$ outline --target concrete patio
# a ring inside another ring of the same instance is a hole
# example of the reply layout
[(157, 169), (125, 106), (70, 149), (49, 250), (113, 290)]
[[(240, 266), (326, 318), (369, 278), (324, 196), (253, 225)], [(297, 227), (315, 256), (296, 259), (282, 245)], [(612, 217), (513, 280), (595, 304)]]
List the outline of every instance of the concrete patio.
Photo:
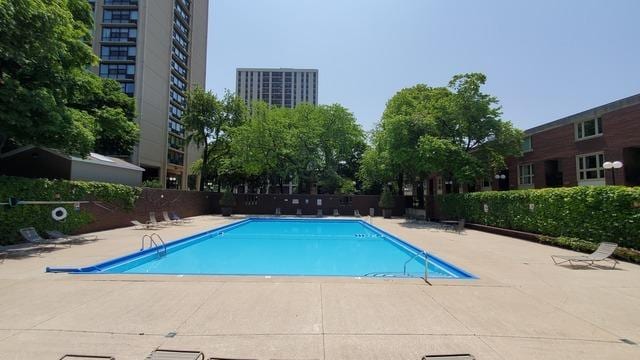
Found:
[[(143, 231), (126, 228), (95, 233), (101, 240), (45, 252), (40, 256), (7, 259), (0, 267), (0, 359), (56, 359), (66, 353), (114, 355), (117, 359), (144, 359), (155, 347), (199, 350), (210, 356), (267, 359), (420, 359), (424, 354), (471, 353), (479, 359), (640, 359), (640, 346), (626, 342), (640, 343), (640, 266), (623, 263), (615, 270), (562, 267), (554, 265), (549, 256), (574, 252), (501, 236), (469, 230), (460, 235), (433, 229), (399, 219), (386, 220), (375, 217), (374, 224), (478, 276), (477, 280), (434, 280), (429, 287), (421, 280), (290, 277), (240, 277), (47, 274), (43, 271), (47, 265), (88, 265), (137, 250)], [(192, 224), (167, 228), (158, 231), (165, 240), (172, 240), (242, 218), (225, 219), (217, 216), (199, 216)], [(178, 333), (173, 337), (165, 337), (170, 332)]]

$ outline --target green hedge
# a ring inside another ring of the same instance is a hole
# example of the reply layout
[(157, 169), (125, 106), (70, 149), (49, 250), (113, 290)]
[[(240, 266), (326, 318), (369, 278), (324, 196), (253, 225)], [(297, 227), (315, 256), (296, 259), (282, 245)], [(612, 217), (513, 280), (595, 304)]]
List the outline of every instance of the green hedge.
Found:
[[(612, 186), (588, 187), (580, 187), (524, 190), (498, 192), (494, 191), (439, 196), (437, 200), (441, 214), (446, 218), (464, 218), (469, 222), (529, 232), (556, 237), (570, 237), (593, 242), (610, 241), (629, 248), (640, 249), (640, 188)], [(484, 211), (485, 203), (488, 207), (488, 212)]]
[[(33, 179), (14, 177), (0, 176), (0, 202), (7, 202), (10, 196), (20, 200), (43, 201), (100, 201), (124, 210), (132, 209), (141, 192), (140, 188), (107, 183), (59, 180)], [(19, 242), (20, 238), (18, 229), (25, 227), (33, 226), (44, 236), (44, 230), (59, 230), (67, 233), (71, 233), (94, 220), (91, 214), (81, 207), (79, 211), (74, 210), (73, 204), (65, 205), (68, 215), (64, 221), (54, 221), (51, 216), (51, 211), (60, 205), (52, 204), (50, 205), (18, 205), (14, 207), (0, 206), (0, 244), (4, 245)]]

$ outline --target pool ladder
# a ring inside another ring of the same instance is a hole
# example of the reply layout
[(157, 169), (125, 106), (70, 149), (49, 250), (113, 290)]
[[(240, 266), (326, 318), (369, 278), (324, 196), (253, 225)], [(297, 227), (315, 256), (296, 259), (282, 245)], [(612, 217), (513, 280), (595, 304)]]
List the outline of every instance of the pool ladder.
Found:
[[(151, 234), (146, 234), (142, 236), (141, 242), (141, 246), (140, 251), (143, 251), (145, 248), (145, 239), (149, 239), (149, 248), (155, 248), (157, 253), (158, 257), (166, 256), (167, 252), (165, 243), (158, 233), (153, 233)], [(154, 240), (155, 239), (159, 240), (159, 244)]]
[(404, 263), (404, 267), (403, 272), (404, 275), (407, 275), (407, 265), (417, 257), (424, 255), (425, 263), (424, 271), (424, 275), (423, 279), (427, 284), (431, 285), (428, 280), (428, 256), (425, 250), (417, 253), (412, 257)]

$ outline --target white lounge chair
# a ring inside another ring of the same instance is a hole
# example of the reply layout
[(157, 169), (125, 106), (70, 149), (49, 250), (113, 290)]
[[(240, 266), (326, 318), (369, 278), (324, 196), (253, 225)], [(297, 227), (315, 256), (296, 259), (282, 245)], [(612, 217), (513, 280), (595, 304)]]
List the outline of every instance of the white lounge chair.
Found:
[(165, 221), (158, 222), (156, 219), (155, 212), (150, 212), (149, 215), (149, 224), (150, 224), (157, 227), (165, 227), (171, 225), (171, 222), (168, 223)]
[(169, 223), (179, 225), (183, 224), (185, 222), (181, 219), (171, 219), (167, 211), (163, 211), (162, 213), (164, 221), (164, 223)]
[(152, 229), (156, 229), (159, 228), (149, 223), (142, 223), (136, 220), (132, 220), (131, 222), (135, 227), (136, 230), (143, 230)]
[(316, 216), (319, 217), (323, 217), (323, 210), (321, 209), (317, 209), (317, 213)]
[(617, 260), (610, 258), (618, 246), (617, 244), (609, 242), (601, 242), (596, 250), (592, 254), (586, 255), (571, 256), (557, 255), (552, 255), (551, 257), (555, 264), (558, 265), (569, 262), (572, 267), (574, 262), (579, 263), (584, 263), (588, 266), (593, 266), (595, 262), (606, 261), (613, 262), (612, 270), (614, 269), (618, 262)]
[(178, 220), (184, 223), (191, 223), (192, 221), (191, 219), (183, 218), (182, 218), (176, 214), (178, 213), (172, 211), (169, 215), (170, 219), (173, 220)]
[(199, 351), (168, 350), (166, 349), (155, 349), (145, 360), (204, 360), (204, 354)]
[(281, 216), (281, 208), (276, 208), (275, 211), (275, 216)]
[(69, 240), (78, 242), (89, 241), (97, 240), (97, 236), (95, 235), (68, 235), (56, 230), (48, 230), (46, 232), (50, 239), (69, 239)]
[(71, 243), (75, 240), (67, 239), (45, 239), (41, 237), (33, 227), (25, 228), (18, 230), (24, 239), (28, 242), (33, 244), (44, 245), (53, 245), (54, 247), (60, 244), (63, 244), (71, 247)]
[(423, 356), (422, 360), (473, 360), (477, 359), (472, 355), (470, 354), (450, 354), (446, 355), (427, 355)]
[(450, 224), (441, 224), (442, 228), (446, 231), (453, 231), (459, 234), (461, 234), (464, 230), (466, 221), (464, 220), (466, 219), (461, 219), (456, 222), (458, 223)]
[(334, 209), (333, 212), (333, 216), (338, 217), (336, 216), (340, 216), (339, 211), (338, 209)]
[(296, 216), (302, 216), (302, 211), (301, 209), (297, 209), (296, 212)]
[(354, 217), (361, 217), (361, 214), (360, 214), (358, 209), (355, 209), (354, 212)]

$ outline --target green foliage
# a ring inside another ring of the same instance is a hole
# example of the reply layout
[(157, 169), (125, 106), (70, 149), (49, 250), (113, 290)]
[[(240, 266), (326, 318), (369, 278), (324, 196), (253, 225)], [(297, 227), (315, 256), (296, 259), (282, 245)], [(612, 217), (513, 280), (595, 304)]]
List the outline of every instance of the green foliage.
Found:
[(119, 85), (115, 81), (101, 79), (87, 70), (91, 65), (96, 65), (97, 59), (89, 45), (93, 26), (91, 6), (84, 0), (47, 1), (43, 0), (0, 0), (0, 104), (0, 152), (6, 143), (12, 146), (33, 145), (55, 148), (67, 153), (85, 155), (94, 150), (107, 154), (129, 154), (138, 137), (138, 127), (133, 121), (133, 101), (120, 91)]
[(234, 173), (248, 180), (252, 180), (259, 185), (269, 184), (281, 184), (297, 180), (303, 189), (309, 189), (311, 184), (318, 184), (321, 192), (332, 193), (339, 191), (344, 180), (355, 176), (363, 152), (366, 147), (364, 134), (354, 117), (347, 109), (337, 104), (314, 106), (307, 104), (301, 104), (292, 109), (276, 107), (269, 107), (265, 102), (253, 102), (248, 121), (230, 132), (231, 144), (230, 158), (225, 167), (228, 174)]
[(187, 94), (187, 104), (186, 109), (181, 119), (184, 123), (188, 141), (193, 143), (199, 148), (203, 148), (203, 160), (196, 166), (201, 175), (201, 191), (210, 176), (219, 174), (222, 166), (229, 153), (229, 131), (244, 122), (247, 115), (247, 110), (243, 101), (238, 97), (228, 91), (221, 100), (212, 92), (196, 87)]
[[(614, 242), (629, 248), (640, 249), (640, 188), (618, 187), (609, 186), (595, 187), (580, 186), (569, 188), (556, 188), (491, 192), (481, 192), (462, 194), (452, 194), (439, 196), (437, 200), (443, 215), (450, 218), (465, 218), (470, 222), (540, 234), (554, 237), (563, 236), (577, 238), (596, 243), (604, 241)], [(484, 204), (488, 206), (489, 211), (484, 213)]]
[(395, 205), (395, 201), (391, 192), (388, 188), (385, 187), (380, 197), (379, 204), (378, 204), (380, 208), (385, 209), (392, 209)]
[(233, 194), (230, 190), (225, 190), (222, 195), (219, 201), (220, 206), (223, 207), (233, 208), (236, 204), (235, 196)]
[[(15, 177), (0, 176), (0, 202), (6, 202), (11, 196), (20, 200), (41, 201), (101, 201), (125, 210), (131, 210), (142, 189), (124, 185), (94, 182), (38, 179), (31, 179)], [(89, 213), (83, 210), (78, 211), (74, 210), (73, 205), (64, 205), (68, 213), (68, 217), (63, 221), (54, 221), (51, 217), (51, 211), (60, 205), (53, 204), (49, 205), (20, 205), (10, 208), (6, 206), (0, 207), (0, 244), (7, 244), (19, 241), (18, 229), (32, 226), (42, 233), (46, 230), (59, 230), (69, 233), (94, 220)]]
[(162, 188), (162, 182), (158, 179), (153, 179), (151, 180), (147, 180), (143, 181), (141, 186), (143, 187), (152, 188)]
[[(537, 241), (543, 244), (555, 246), (585, 253), (591, 253), (597, 249), (598, 244), (593, 242), (567, 237), (558, 237), (538, 236)], [(622, 260), (640, 264), (640, 251), (623, 247), (618, 247), (614, 253), (615, 258)]]
[[(447, 87), (431, 87), (421, 84), (399, 91), (388, 102), (382, 118), (372, 135), (372, 146), (364, 155), (359, 177), (366, 186), (372, 187), (391, 180), (402, 179), (409, 181), (425, 177), (433, 173), (439, 173), (459, 183), (473, 183), (476, 178), (505, 167), (504, 158), (519, 153), (523, 134), (501, 118), (501, 114), (497, 99), (480, 91), (487, 78), (482, 73), (455, 75)], [(399, 189), (404, 184), (398, 184)]]

